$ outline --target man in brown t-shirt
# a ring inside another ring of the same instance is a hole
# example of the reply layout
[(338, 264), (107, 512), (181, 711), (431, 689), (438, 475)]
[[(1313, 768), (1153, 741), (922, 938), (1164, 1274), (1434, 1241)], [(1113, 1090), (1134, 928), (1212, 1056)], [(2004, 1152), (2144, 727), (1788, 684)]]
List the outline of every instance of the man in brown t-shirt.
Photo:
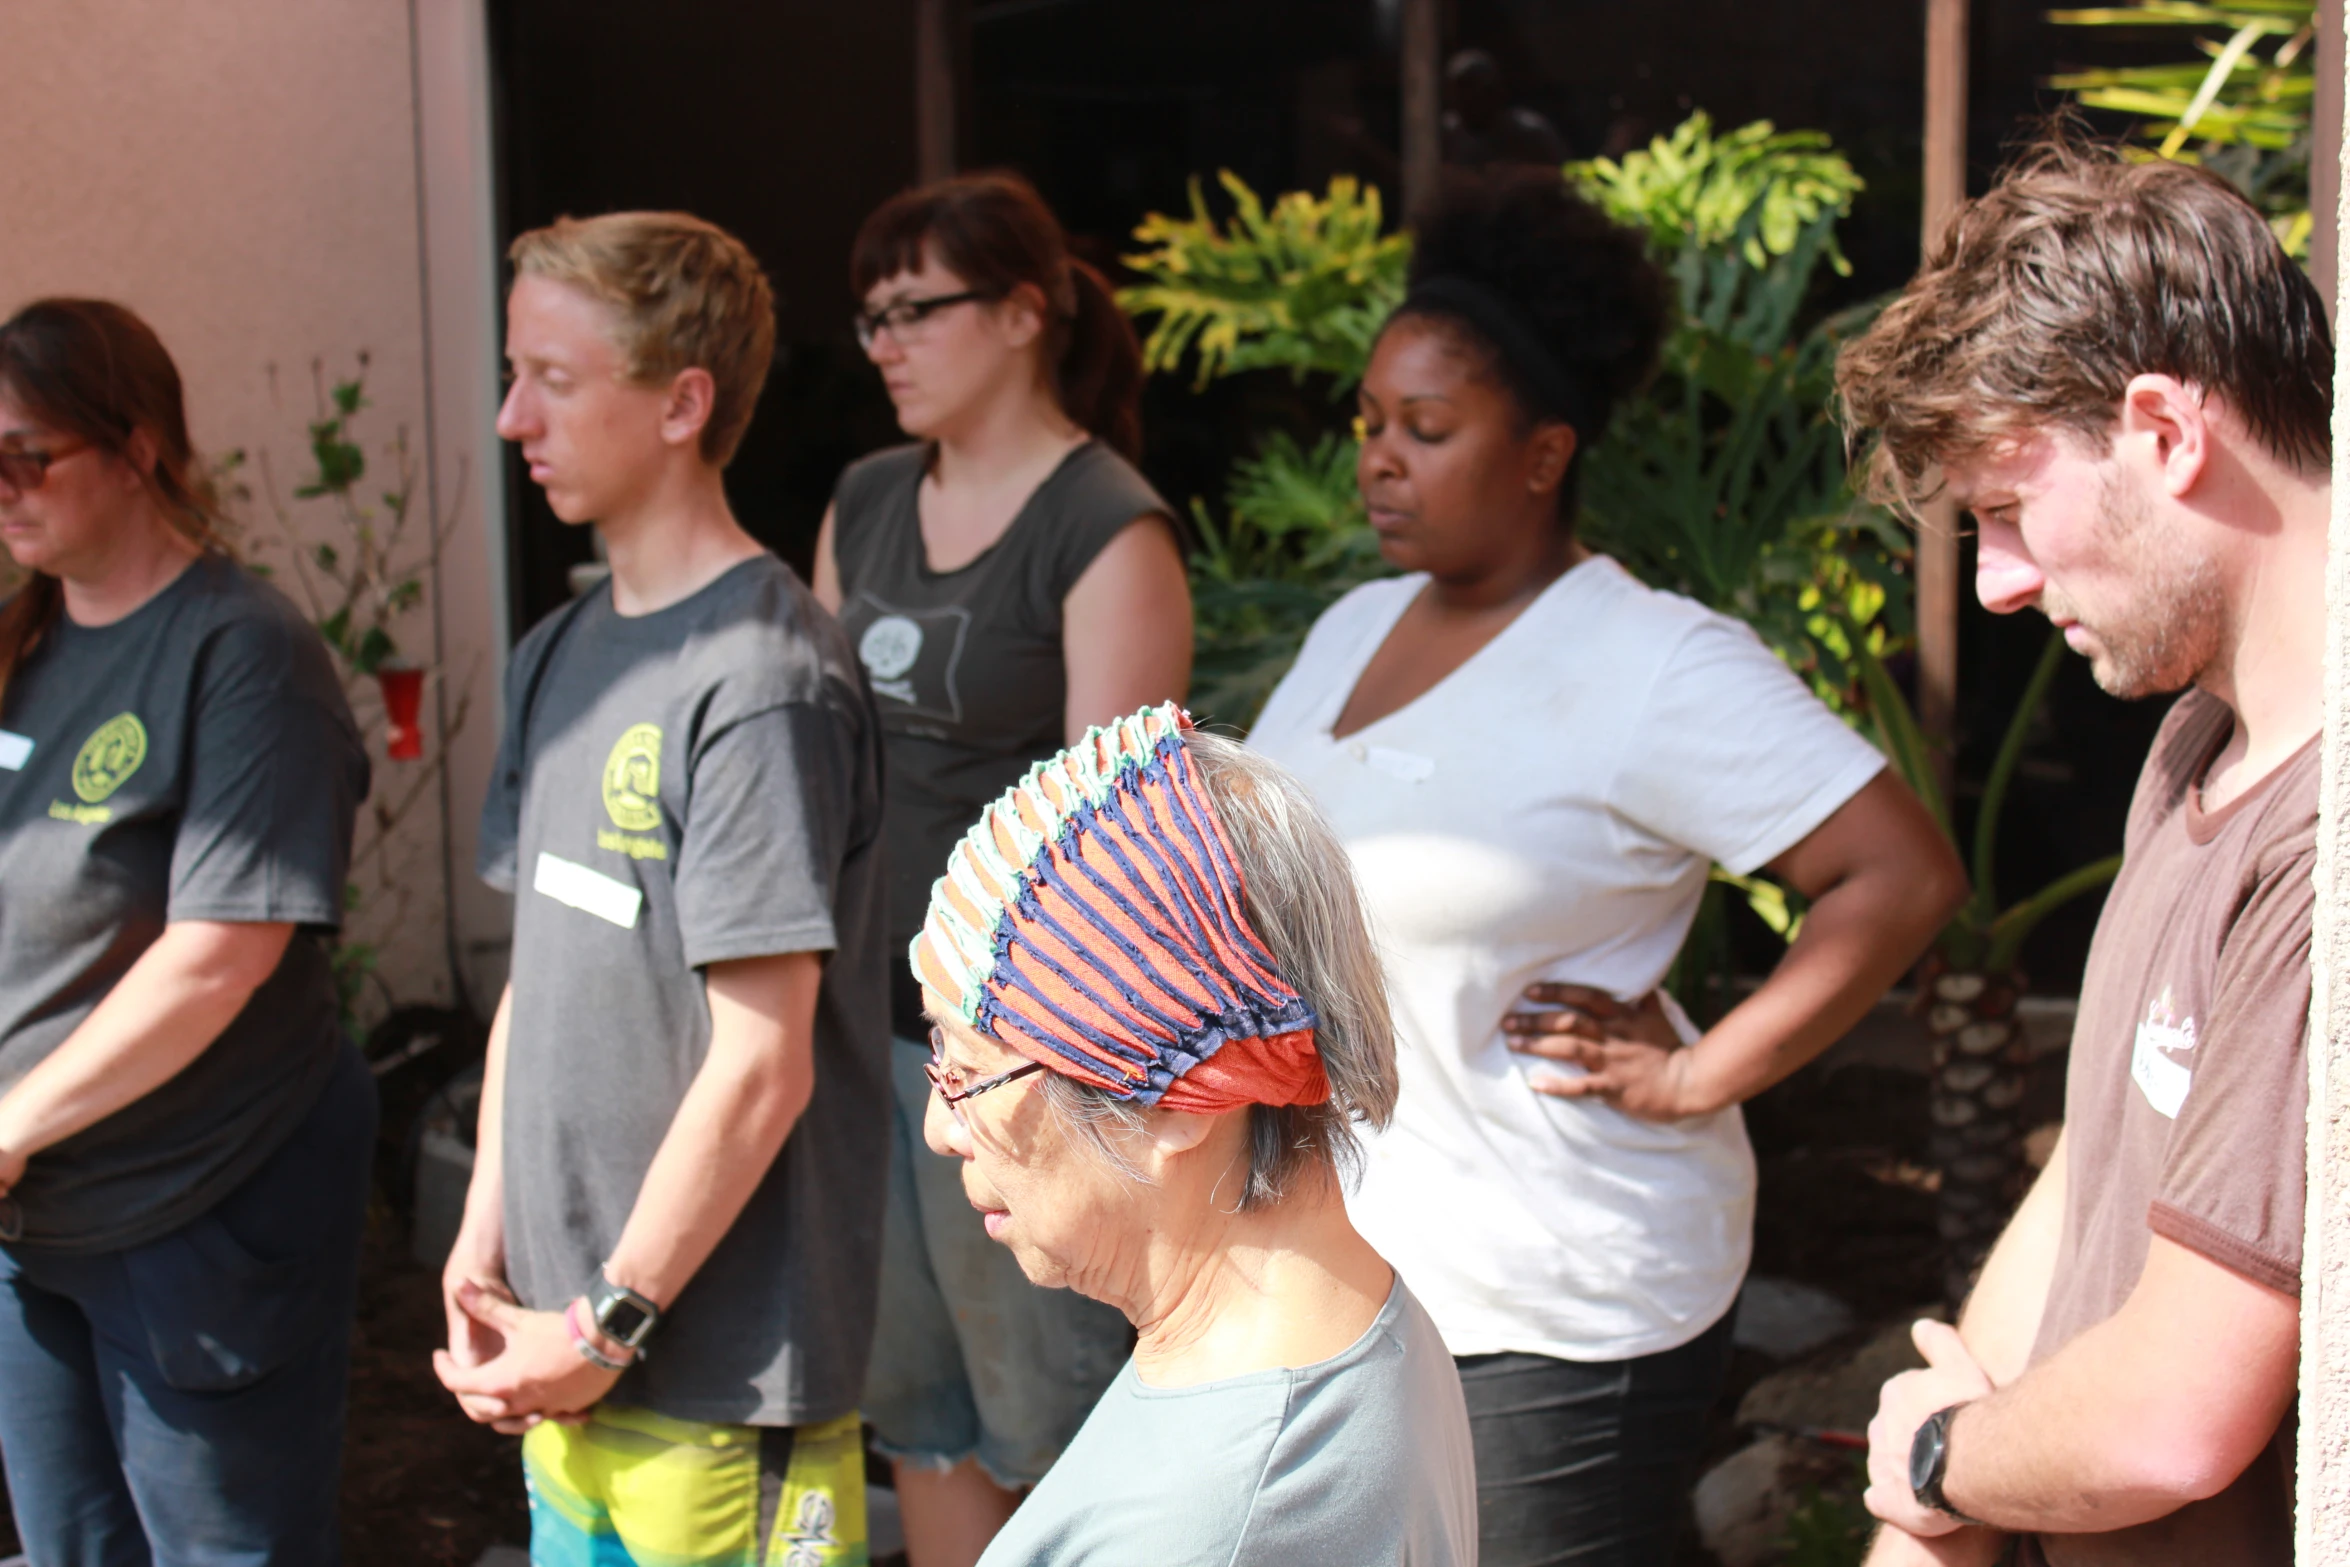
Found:
[(2131, 809), (2125, 857), (2093, 943), (2071, 1055), (2065, 1135), (1990, 1258), (1957, 1328), (1922, 1322), (1915, 1333), (1929, 1366), (1886, 1383), (1871, 1431), (1869, 1508), (1885, 1522), (1869, 1563), (1990, 1564), (2020, 1535), (2024, 1563), (2289, 1567), (2306, 1109), (2304, 1063), (2318, 766), (2332, 347), (2318, 297), (2254, 210), (2217, 178), (2176, 164), (2127, 162), (2060, 135), (1960, 212), (1910, 288), (1843, 357), (1838, 376), (1853, 425), (1875, 433), (1868, 482), (1884, 498), (1911, 503), (1943, 484), (1978, 527), (1977, 594), (1993, 612), (2041, 609), (2116, 696), (2181, 692), (2149, 756)]

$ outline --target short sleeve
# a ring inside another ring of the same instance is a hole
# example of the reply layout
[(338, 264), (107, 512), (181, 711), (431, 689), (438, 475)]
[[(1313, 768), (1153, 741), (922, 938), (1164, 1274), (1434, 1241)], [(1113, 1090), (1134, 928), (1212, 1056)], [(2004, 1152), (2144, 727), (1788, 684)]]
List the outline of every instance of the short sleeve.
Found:
[(167, 919), (340, 927), (356, 812), (368, 789), (369, 765), (322, 644), (307, 627), (257, 614), (222, 627), (200, 652), (182, 815), (173, 850)]
[(701, 740), (694, 761), (675, 879), (677, 915), (687, 964), (695, 968), (735, 959), (835, 949), (834, 896), (857, 822), (857, 751), (844, 719), (819, 702), (793, 702), (750, 715)]
[(481, 812), (477, 841), (476, 870), (481, 879), (495, 890), (513, 895), (519, 887), (518, 859), (522, 804), (526, 788), (528, 728), (535, 694), (567, 630), (591, 600), (583, 595), (545, 617), (516, 645), (506, 671), (503, 706), (505, 721)]
[(2255, 883), (2221, 947), (2206, 1018), (2200, 1023), (2193, 1076), (2170, 1139), (2148, 1219), (2151, 1230), (2274, 1290), (2299, 1293), (2306, 1189), (2307, 1033), (2312, 993), (2313, 850), (2288, 856)]
[(1187, 552), (1191, 546), (1189, 531), (1178, 522), (1176, 513), (1139, 472), (1114, 451), (1098, 441), (1069, 460), (1081, 469), (1066, 476), (1069, 486), (1062, 522), (1046, 536), (1037, 558), (1041, 571), (1035, 583), (1057, 619), (1058, 608), (1101, 553), (1129, 528), (1149, 518), (1160, 518), (1174, 535), (1179, 548)]
[(1704, 854), (1736, 874), (1747, 874), (1771, 862), (1827, 820), (1886, 766), (1882, 755), (1827, 708), (1747, 627), (1710, 614), (1693, 626), (1659, 671), (1640, 719), (1628, 737), (1608, 798), (1617, 814), (1667, 842)]
[(527, 708), (519, 701), (521, 662), (518, 657), (510, 670), (505, 705), (506, 718), (481, 810), (477, 838), (476, 870), (481, 880), (497, 891), (514, 894), (518, 887), (518, 849), (524, 780), (522, 750)]

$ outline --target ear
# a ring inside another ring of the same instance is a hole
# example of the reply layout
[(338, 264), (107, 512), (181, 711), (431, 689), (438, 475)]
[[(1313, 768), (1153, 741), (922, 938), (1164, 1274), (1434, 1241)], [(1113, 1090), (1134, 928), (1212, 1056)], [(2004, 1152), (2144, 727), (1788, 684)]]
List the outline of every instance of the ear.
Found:
[(1531, 493), (1546, 494), (1555, 491), (1562, 483), (1579, 445), (1578, 435), (1573, 426), (1559, 421), (1546, 421), (1536, 426), (1528, 444), (1527, 486)]
[(1008, 343), (1015, 348), (1024, 348), (1042, 336), (1046, 320), (1046, 302), (1042, 291), (1030, 283), (1022, 283), (1015, 286), (996, 306), (995, 315)]
[(144, 489), (155, 472), (160, 456), (158, 443), (150, 430), (142, 425), (133, 429), (122, 450), (121, 459), (134, 485)]
[(696, 366), (682, 371), (672, 380), (662, 412), (661, 439), (672, 446), (682, 446), (698, 442), (715, 409), (715, 380), (706, 369)]
[(1209, 1141), (1228, 1117), (1248, 1114), (1244, 1109), (1210, 1114), (1199, 1114), (1155, 1109), (1149, 1114), (1148, 1130), (1151, 1160), (1161, 1168), (1196, 1150)]
[(2164, 493), (2176, 499), (2193, 491), (2212, 459), (2212, 415), (2199, 388), (2166, 374), (2142, 374), (2133, 378), (2125, 388), (2113, 436), (2117, 448), (2135, 448), (2135, 456), (2156, 475)]

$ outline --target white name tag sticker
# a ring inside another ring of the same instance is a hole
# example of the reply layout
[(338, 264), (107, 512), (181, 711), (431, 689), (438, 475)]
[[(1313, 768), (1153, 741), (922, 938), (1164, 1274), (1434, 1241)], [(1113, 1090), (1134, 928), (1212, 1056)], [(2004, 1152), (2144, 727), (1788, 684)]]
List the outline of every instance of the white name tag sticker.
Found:
[(633, 929), (640, 912), (643, 899), (642, 891), (586, 866), (543, 851), (537, 859), (533, 882), (535, 891), (625, 929)]
[(0, 770), (19, 771), (25, 766), (33, 752), (35, 743), (30, 737), (0, 729)]

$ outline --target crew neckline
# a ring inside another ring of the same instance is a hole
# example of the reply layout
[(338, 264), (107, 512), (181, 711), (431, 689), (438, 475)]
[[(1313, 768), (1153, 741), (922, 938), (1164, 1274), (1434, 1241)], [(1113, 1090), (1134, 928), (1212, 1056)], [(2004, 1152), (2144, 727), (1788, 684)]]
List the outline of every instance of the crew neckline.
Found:
[(240, 570), (226, 557), (208, 549), (200, 552), (168, 581), (127, 612), (113, 620), (94, 625), (79, 622), (60, 604), (53, 629), (68, 629), (72, 635), (80, 637), (103, 637), (136, 625), (140, 620), (182, 591), (187, 583), (216, 560)]
[(922, 532), (919, 500), (921, 484), (926, 481), (936, 450), (935, 442), (922, 444), (923, 460), (917, 469), (908, 504), (914, 538), (916, 567), (921, 581), (940, 582), (956, 579), (980, 567), (1005, 547), (1033, 515), (1040, 499), (1062, 479), (1076, 461), (1100, 442), (1098, 437), (1088, 434), (1062, 456), (1031, 490), (997, 538), (969, 560), (950, 569), (933, 567)]
[(1131, 1354), (1122, 1374), (1134, 1394), (1155, 1399), (1190, 1397), (1256, 1386), (1288, 1385), (1307, 1377), (1328, 1374), (1362, 1360), (1383, 1335), (1394, 1330), (1401, 1323), (1405, 1296), (1402, 1274), (1391, 1267), (1391, 1287), (1378, 1312), (1355, 1341), (1325, 1359), (1298, 1366), (1277, 1366), (1179, 1386), (1160, 1386), (1143, 1380), (1138, 1363)]

